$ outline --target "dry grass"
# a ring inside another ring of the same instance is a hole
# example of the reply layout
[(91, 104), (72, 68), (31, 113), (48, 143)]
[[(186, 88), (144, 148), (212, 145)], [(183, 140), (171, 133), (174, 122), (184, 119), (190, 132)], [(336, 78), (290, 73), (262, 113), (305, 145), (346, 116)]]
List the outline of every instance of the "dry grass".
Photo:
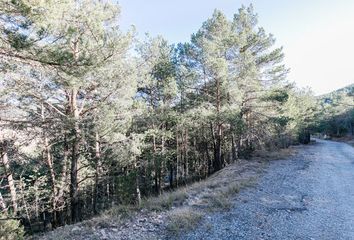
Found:
[(103, 216), (119, 218), (119, 219), (124, 220), (133, 216), (139, 208), (138, 206), (130, 205), (118, 205), (106, 211), (102, 214)]
[(222, 211), (229, 210), (232, 206), (234, 197), (241, 189), (252, 186), (254, 185), (256, 181), (256, 177), (250, 177), (239, 182), (235, 182), (224, 185), (221, 185), (213, 190), (207, 193), (202, 196), (202, 201), (203, 205), (207, 206), (208, 211)]
[(220, 186), (213, 191), (203, 196), (203, 202), (207, 207), (208, 210), (213, 211), (220, 211), (229, 210), (232, 206), (232, 197), (240, 191), (240, 185), (236, 183), (232, 183), (232, 184), (225, 186)]
[(217, 211), (222, 210), (222, 211), (231, 209), (232, 205), (232, 199), (228, 196), (222, 193), (213, 193), (215, 194), (210, 194), (207, 199), (208, 210), (213, 211)]
[(294, 147), (288, 147), (290, 148), (280, 149), (274, 151), (258, 150), (253, 154), (255, 159), (261, 159), (270, 161), (271, 160), (278, 160), (285, 159), (292, 155), (295, 155), (297, 151), (296, 151)]
[(200, 212), (193, 209), (189, 207), (183, 207), (185, 208), (180, 208), (173, 211), (169, 214), (168, 219), (168, 223), (166, 227), (168, 231), (175, 235), (179, 235), (182, 231), (188, 231), (194, 229), (199, 223), (202, 219), (204, 214)]
[(181, 206), (183, 203), (188, 197), (187, 190), (186, 188), (182, 188), (175, 191), (167, 192), (164, 193), (157, 197), (151, 197), (143, 200), (141, 205), (141, 209), (142, 208), (152, 211), (162, 211), (171, 209), (174, 206)]
[(138, 214), (139, 207), (132, 205), (119, 205), (111, 208), (112, 209), (107, 210), (100, 214), (100, 216), (90, 219), (79, 224), (83, 226), (91, 228), (95, 227), (96, 228), (108, 228), (125, 222), (129, 219), (131, 219)]

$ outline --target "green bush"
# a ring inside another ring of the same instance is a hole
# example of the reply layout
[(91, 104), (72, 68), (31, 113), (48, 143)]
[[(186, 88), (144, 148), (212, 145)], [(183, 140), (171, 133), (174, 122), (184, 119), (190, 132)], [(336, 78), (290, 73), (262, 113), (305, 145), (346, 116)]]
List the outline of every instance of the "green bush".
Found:
[(8, 219), (10, 220), (5, 220), (3, 219), (6, 217), (2, 217), (0, 214), (0, 218), (4, 220), (2, 220), (0, 220), (0, 240), (20, 240), (24, 239), (24, 229), (23, 227), (18, 220)]

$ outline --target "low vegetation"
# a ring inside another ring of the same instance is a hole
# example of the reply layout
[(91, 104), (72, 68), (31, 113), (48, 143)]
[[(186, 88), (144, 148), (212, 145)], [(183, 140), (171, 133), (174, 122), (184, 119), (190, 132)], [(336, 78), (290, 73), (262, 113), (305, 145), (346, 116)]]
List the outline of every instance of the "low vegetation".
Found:
[(186, 208), (180, 208), (176, 210), (171, 212), (168, 216), (168, 220), (167, 229), (170, 232), (174, 235), (178, 235), (182, 232), (189, 231), (193, 229), (199, 224), (203, 217), (203, 213), (194, 209), (189, 207), (184, 207)]
[(181, 206), (183, 203), (188, 197), (187, 189), (188, 188), (184, 187), (182, 188), (174, 191), (166, 192), (161, 195), (157, 197), (151, 197), (146, 199), (142, 201), (142, 203), (140, 207), (152, 211), (162, 211), (171, 209), (172, 207)]
[(24, 239), (24, 234), (25, 234), (23, 226), (20, 225), (19, 221), (15, 220), (16, 219), (2, 220), (4, 219), (2, 215), (0, 213), (0, 240), (20, 240)]

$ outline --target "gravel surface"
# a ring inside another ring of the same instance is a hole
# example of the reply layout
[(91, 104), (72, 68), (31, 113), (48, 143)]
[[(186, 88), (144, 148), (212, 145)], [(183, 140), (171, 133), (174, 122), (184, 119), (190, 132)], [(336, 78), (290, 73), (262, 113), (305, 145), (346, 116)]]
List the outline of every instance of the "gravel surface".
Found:
[(272, 161), (266, 171), (255, 187), (242, 191), (235, 199), (234, 206), (230, 211), (208, 215), (196, 230), (179, 236), (179, 239), (279, 239), (322, 239), (354, 239), (354, 148), (344, 143), (318, 140), (314, 144), (298, 147), (298, 154), (286, 160)]

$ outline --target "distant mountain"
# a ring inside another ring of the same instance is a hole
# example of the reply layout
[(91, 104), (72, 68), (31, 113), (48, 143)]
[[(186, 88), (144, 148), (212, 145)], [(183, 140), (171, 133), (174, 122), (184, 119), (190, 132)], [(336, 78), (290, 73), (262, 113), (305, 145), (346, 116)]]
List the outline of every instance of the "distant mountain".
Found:
[(317, 97), (318, 103), (318, 131), (326, 134), (333, 137), (354, 136), (354, 83), (345, 87), (323, 95)]
[(351, 84), (345, 87), (338, 89), (326, 94), (320, 95), (319, 98), (331, 97), (339, 95), (346, 95), (353, 96), (354, 98), (354, 83), (352, 84)]
[(317, 97), (320, 102), (328, 103), (332, 103), (334, 100), (338, 100), (337, 101), (343, 98), (349, 98), (353, 97), (354, 100), (354, 83), (345, 87), (338, 89), (326, 94), (321, 95)]

